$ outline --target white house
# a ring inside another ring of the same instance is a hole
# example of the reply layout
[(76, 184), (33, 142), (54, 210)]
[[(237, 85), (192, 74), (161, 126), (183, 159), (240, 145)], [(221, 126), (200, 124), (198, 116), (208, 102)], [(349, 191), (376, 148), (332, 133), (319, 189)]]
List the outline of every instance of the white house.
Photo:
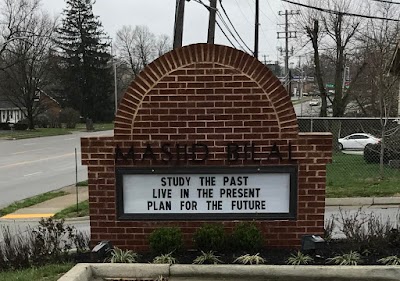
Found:
[(0, 97), (0, 123), (16, 123), (19, 121), (23, 119), (23, 112), (17, 107), (10, 102), (1, 98), (1, 95)]

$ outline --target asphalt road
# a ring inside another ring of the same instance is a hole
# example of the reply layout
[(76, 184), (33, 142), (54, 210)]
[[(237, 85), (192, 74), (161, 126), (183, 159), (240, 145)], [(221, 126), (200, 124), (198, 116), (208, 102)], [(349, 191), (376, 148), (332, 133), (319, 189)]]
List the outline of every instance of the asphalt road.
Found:
[(81, 165), (80, 150), (80, 138), (87, 136), (101, 136), (112, 135), (113, 131), (92, 132), (94, 133), (81, 132), (67, 135), (19, 140), (0, 140), (0, 208), (8, 205), (18, 200), (61, 188), (68, 185), (74, 184), (76, 179), (75, 166), (75, 148), (77, 151), (78, 175), (78, 181), (87, 180), (87, 168)]
[[(304, 99), (304, 101), (303, 102), (294, 104), (294, 109), (297, 116), (307, 116), (307, 117), (311, 116), (315, 117), (319, 116), (320, 110), (320, 105), (316, 106), (310, 106), (309, 103), (311, 99), (312, 98), (308, 99)], [(294, 102), (298, 100), (297, 97), (295, 98), (293, 98), (292, 101)]]

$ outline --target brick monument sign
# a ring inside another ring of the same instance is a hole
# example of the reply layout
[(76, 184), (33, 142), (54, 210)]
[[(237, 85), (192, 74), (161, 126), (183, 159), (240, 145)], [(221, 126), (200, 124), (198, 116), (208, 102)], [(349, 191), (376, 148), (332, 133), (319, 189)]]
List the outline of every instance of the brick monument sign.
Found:
[(190, 246), (193, 233), (205, 223), (221, 222), (228, 232), (240, 221), (255, 221), (263, 232), (266, 246), (299, 246), (303, 235), (310, 234), (323, 235), (325, 202), (326, 166), (332, 155), (332, 135), (327, 133), (299, 133), (296, 116), (288, 94), (280, 82), (266, 66), (244, 52), (229, 47), (205, 44), (196, 44), (171, 51), (147, 66), (130, 85), (121, 102), (115, 120), (114, 137), (81, 138), (82, 163), (88, 166), (88, 176), (91, 237), (93, 245), (102, 240), (110, 240), (115, 246), (138, 251), (148, 250), (148, 237), (153, 230), (161, 227), (176, 226), (182, 230), (186, 245)]

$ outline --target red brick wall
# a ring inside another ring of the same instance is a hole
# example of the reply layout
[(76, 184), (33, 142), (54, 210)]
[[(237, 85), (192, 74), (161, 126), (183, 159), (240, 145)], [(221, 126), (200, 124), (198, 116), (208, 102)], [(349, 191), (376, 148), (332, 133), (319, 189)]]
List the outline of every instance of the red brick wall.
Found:
[[(83, 138), (81, 142), (82, 146), (82, 163), (88, 166), (89, 188), (89, 199), (92, 242), (96, 243), (101, 240), (110, 240), (118, 247), (142, 250), (148, 249), (147, 241), (148, 235), (156, 228), (166, 226), (177, 226), (182, 229), (186, 241), (189, 246), (194, 231), (207, 221), (117, 221), (116, 209), (115, 167), (143, 167), (161, 166), (162, 162), (153, 163), (149, 160), (132, 162), (115, 162), (114, 152), (117, 145), (126, 153), (132, 145), (143, 149), (148, 142), (156, 147), (165, 142), (184, 144), (200, 142), (208, 145), (210, 154), (205, 163), (179, 163), (180, 166), (233, 166), (298, 164), (298, 187), (297, 220), (257, 221), (263, 231), (266, 245), (271, 246), (299, 246), (301, 237), (305, 234), (323, 234), (326, 172), (326, 164), (331, 160), (332, 136), (326, 133), (308, 134), (298, 132), (297, 120), (289, 96), (279, 81), (268, 68), (252, 57), (240, 51), (225, 46), (198, 44), (177, 49), (161, 57), (149, 65), (132, 83), (121, 102), (115, 121), (114, 137)], [(268, 151), (274, 142), (284, 147), (291, 141), (293, 161), (288, 162), (288, 149), (281, 150), (284, 161), (277, 159), (255, 163), (242, 160), (232, 164), (227, 161), (225, 147), (228, 142), (243, 143), (254, 143), (263, 151)], [(231, 230), (238, 221), (224, 221), (227, 230)]]

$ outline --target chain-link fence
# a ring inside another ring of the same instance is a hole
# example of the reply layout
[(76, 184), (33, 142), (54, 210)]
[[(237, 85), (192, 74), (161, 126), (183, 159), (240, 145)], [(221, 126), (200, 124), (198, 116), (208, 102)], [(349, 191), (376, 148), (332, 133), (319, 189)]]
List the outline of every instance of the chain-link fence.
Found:
[(345, 117), (341, 118), (329, 117), (324, 118), (318, 117), (298, 117), (299, 128), (301, 132), (331, 132), (333, 135), (333, 143), (334, 147), (332, 163), (327, 166), (327, 197), (333, 197), (368, 196), (389, 196), (400, 194), (400, 119), (396, 118), (357, 118)]

